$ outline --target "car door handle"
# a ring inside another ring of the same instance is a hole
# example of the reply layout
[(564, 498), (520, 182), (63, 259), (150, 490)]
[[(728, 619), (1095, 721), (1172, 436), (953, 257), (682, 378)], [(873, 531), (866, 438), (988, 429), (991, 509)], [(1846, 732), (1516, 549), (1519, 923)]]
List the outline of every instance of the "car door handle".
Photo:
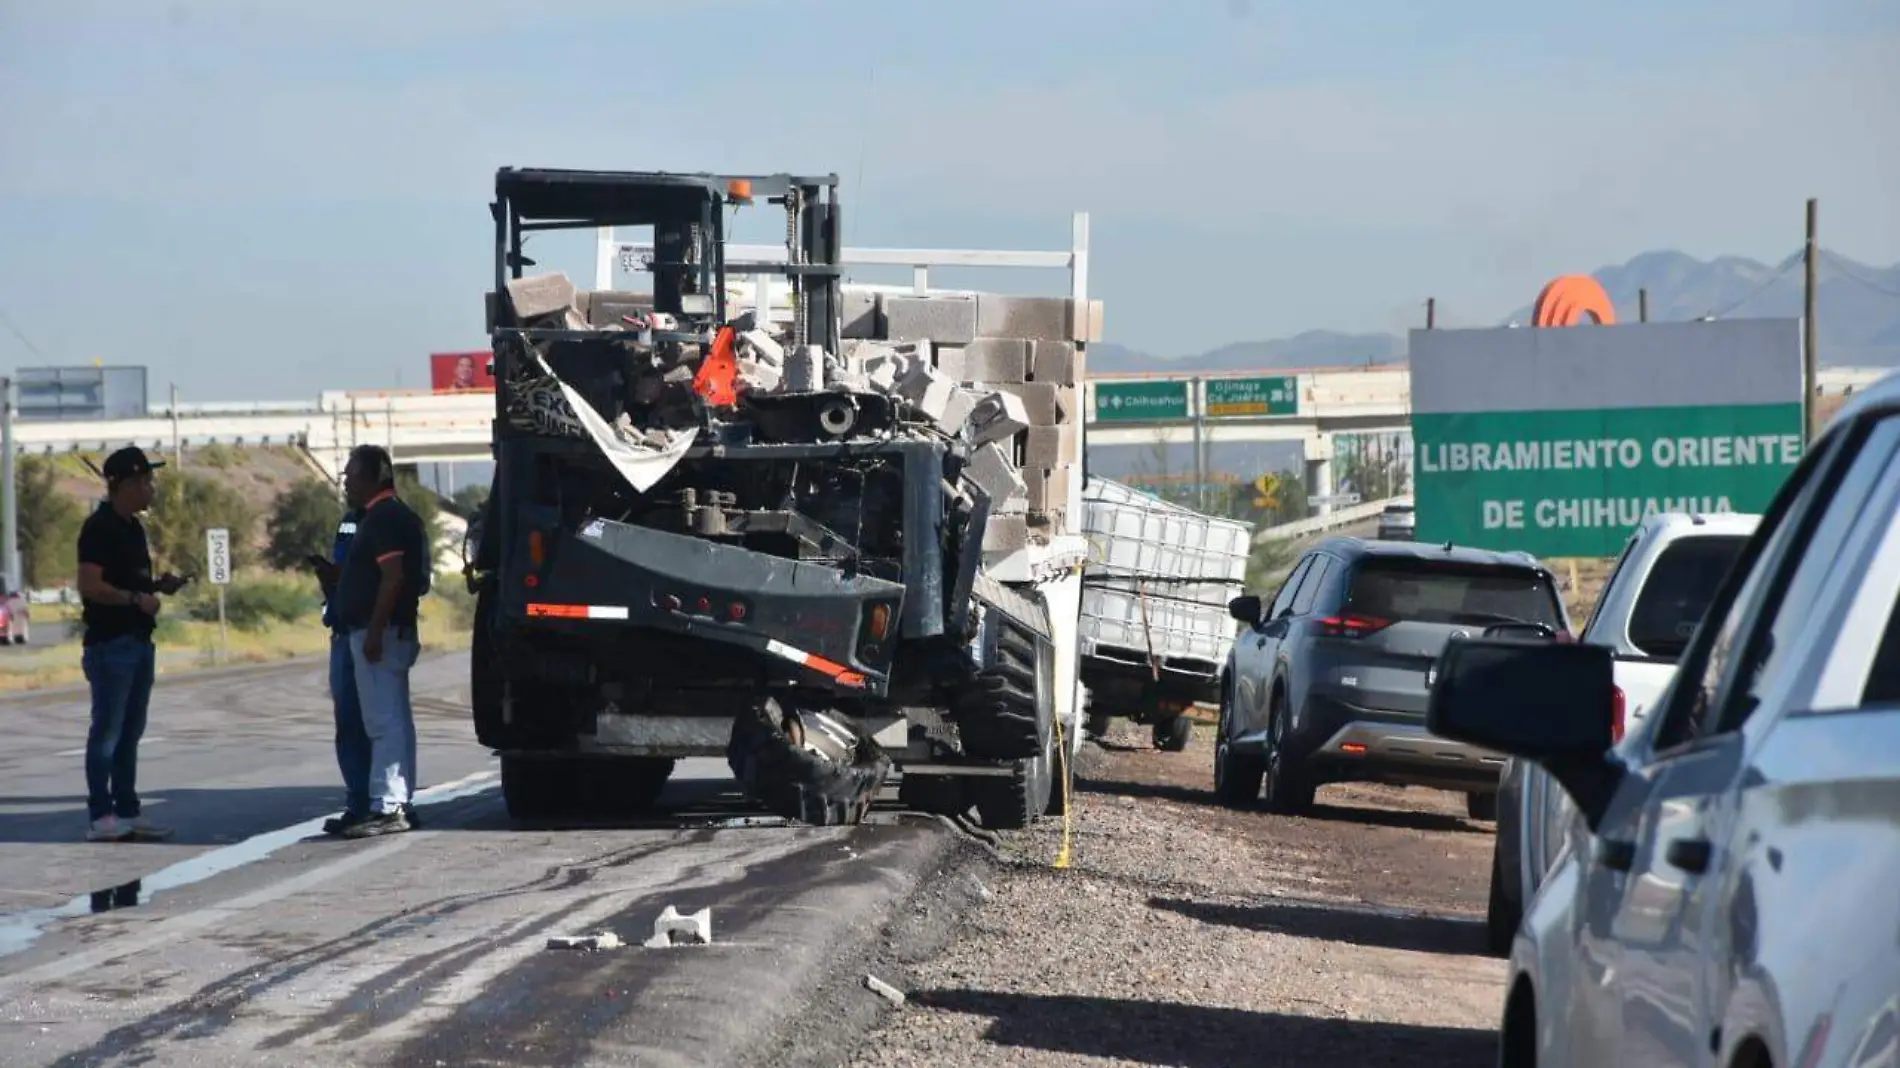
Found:
[(1665, 858), (1669, 864), (1683, 871), (1694, 874), (1700, 874), (1708, 869), (1712, 856), (1712, 845), (1709, 840), (1697, 838), (1673, 839), (1666, 848)]
[(1264, 637), (1256, 638), (1256, 649), (1264, 649), (1267, 640)]
[(1603, 867), (1618, 871), (1629, 871), (1634, 863), (1636, 851), (1635, 844), (1629, 841), (1599, 838), (1596, 843), (1594, 853), (1596, 861)]

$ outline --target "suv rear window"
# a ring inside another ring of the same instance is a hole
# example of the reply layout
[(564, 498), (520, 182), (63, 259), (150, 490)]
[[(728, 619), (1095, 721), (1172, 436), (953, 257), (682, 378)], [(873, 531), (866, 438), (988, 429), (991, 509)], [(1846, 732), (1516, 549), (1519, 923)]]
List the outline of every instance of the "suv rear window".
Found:
[(1675, 661), (1687, 646), (1719, 586), (1746, 544), (1746, 537), (1733, 535), (1699, 535), (1681, 538), (1668, 545), (1654, 561), (1637, 596), (1628, 625), (1628, 641), (1646, 656)]
[(1547, 577), (1525, 568), (1436, 563), (1427, 560), (1362, 560), (1352, 578), (1344, 609), (1353, 613), (1389, 620), (1482, 625), (1509, 622), (1538, 622), (1559, 631), (1564, 629), (1555, 592)]

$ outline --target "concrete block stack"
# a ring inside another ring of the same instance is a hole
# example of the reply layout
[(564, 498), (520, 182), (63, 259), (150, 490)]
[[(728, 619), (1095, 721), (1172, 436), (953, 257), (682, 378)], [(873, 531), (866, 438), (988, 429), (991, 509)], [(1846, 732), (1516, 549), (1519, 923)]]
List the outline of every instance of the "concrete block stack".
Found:
[[(1060, 529), (1079, 474), (1085, 344), (1099, 339), (1102, 317), (1099, 301), (1079, 309), (1071, 299), (960, 293), (912, 294), (846, 286), (842, 303), (843, 336), (868, 344), (928, 343), (933, 366), (941, 377), (965, 387), (946, 417), (962, 416), (958, 403), (976, 398), (967, 418), (966, 434), (979, 451), (971, 479), (987, 488), (1008, 489), (1007, 497), (993, 497), (986, 549), (1008, 551)], [(1005, 459), (1014, 469), (1015, 479), (1003, 479), (996, 467)]]

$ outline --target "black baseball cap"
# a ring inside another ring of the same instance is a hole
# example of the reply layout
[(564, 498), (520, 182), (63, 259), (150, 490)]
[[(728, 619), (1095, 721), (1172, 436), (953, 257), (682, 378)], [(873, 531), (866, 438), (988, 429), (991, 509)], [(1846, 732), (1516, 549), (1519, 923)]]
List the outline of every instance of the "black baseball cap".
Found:
[(107, 457), (101, 469), (107, 480), (112, 481), (148, 473), (165, 465), (163, 461), (152, 461), (138, 446), (127, 446), (115, 451)]

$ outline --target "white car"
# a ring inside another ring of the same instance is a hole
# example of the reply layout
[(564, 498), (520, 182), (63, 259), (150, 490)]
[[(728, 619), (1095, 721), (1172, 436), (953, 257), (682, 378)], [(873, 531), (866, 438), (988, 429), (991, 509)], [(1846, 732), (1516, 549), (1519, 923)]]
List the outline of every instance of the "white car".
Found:
[(1377, 540), (1414, 540), (1416, 525), (1415, 505), (1410, 499), (1402, 499), (1387, 505), (1379, 517), (1377, 532)]
[[(1638, 727), (1672, 678), (1677, 660), (1692, 638), (1717, 589), (1759, 523), (1759, 515), (1663, 513), (1646, 518), (1630, 536), (1579, 640), (1614, 650), (1616, 696), (1612, 727), (1613, 740)], [(1566, 794), (1533, 762), (1515, 758), (1507, 760), (1500, 779), (1497, 831), (1487, 919), (1488, 939), (1494, 953), (1507, 954), (1525, 903), (1532, 899), (1558, 854), (1574, 811)]]
[(1526, 911), (1510, 950), (1499, 1065), (1568, 1068), (1603, 1065), (1714, 1068), (1883, 1068), (1896, 1064), (1900, 981), (1900, 453), (1900, 373), (1856, 394), (1783, 484), (1680, 658), (1675, 674), (1639, 726), (1611, 745), (1615, 681), (1612, 649), (1584, 643), (1494, 639), (1452, 643), (1445, 652), (1427, 723), (1436, 734), (1537, 761), (1574, 802), (1556, 861)]

